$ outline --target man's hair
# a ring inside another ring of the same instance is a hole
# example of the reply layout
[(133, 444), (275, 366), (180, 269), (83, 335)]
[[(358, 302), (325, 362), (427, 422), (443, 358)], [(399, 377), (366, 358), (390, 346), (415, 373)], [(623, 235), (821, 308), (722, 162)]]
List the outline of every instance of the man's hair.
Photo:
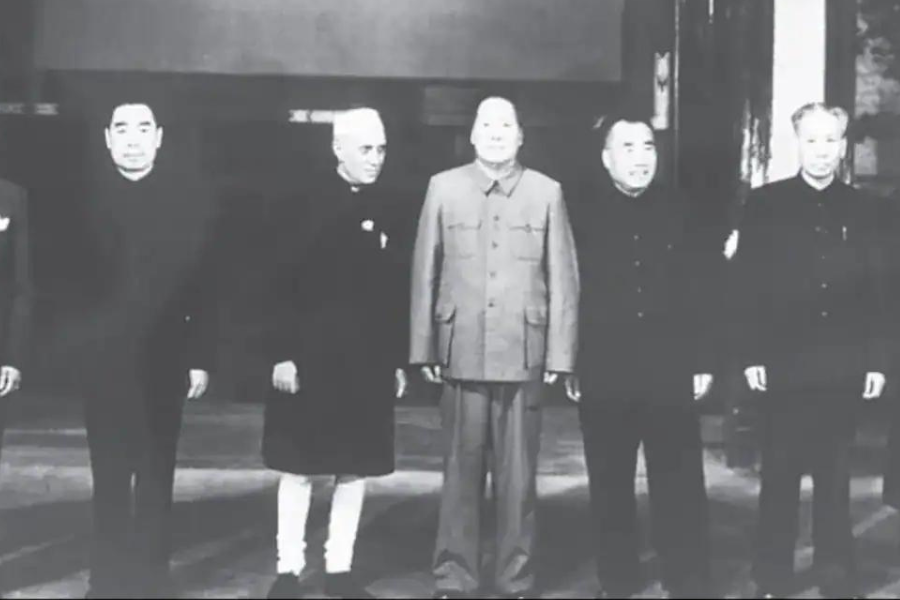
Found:
[(811, 114), (819, 112), (829, 115), (837, 119), (840, 125), (841, 133), (842, 138), (846, 136), (849, 124), (849, 115), (843, 108), (826, 104), (822, 102), (810, 102), (800, 107), (792, 114), (791, 119), (795, 132), (799, 132), (800, 124), (805, 117)]
[(346, 110), (338, 111), (334, 117), (332, 130), (333, 132), (333, 139), (337, 139), (378, 122), (383, 129), (384, 125), (379, 112), (374, 108), (366, 106), (356, 106)]
[(472, 126), (477, 120), (480, 112), (483, 106), (489, 102), (504, 102), (511, 106), (520, 129), (522, 128), (522, 124), (520, 111), (516, 104), (511, 99), (506, 96), (495, 94), (491, 94), (479, 101), (475, 110), (472, 122)]
[(654, 130), (650, 119), (638, 111), (626, 108), (616, 108), (596, 119), (592, 127), (592, 133), (596, 147), (601, 151), (607, 147), (611, 133), (615, 125), (622, 122), (631, 123), (640, 123), (646, 125), (655, 138)]
[(161, 127), (162, 125), (160, 112), (150, 102), (137, 99), (134, 100), (112, 101), (108, 103), (104, 119), (105, 119), (105, 127), (111, 127), (113, 118), (115, 111), (124, 106), (147, 106), (152, 114), (157, 127)]

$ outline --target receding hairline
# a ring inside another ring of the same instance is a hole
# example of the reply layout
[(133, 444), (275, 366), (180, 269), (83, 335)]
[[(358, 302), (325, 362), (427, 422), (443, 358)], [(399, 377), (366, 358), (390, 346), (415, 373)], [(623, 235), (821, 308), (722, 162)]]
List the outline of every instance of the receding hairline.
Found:
[(603, 142), (603, 149), (606, 149), (610, 147), (611, 140), (613, 139), (615, 130), (621, 125), (641, 126), (649, 132), (650, 138), (655, 144), (656, 138), (654, 130), (648, 123), (641, 119), (637, 118), (633, 119), (626, 117), (617, 117), (613, 122), (609, 124)]
[(154, 110), (148, 103), (140, 102), (126, 102), (115, 106), (110, 115), (109, 128), (122, 121), (116, 120), (116, 114), (125, 109), (133, 108), (140, 109), (140, 108), (145, 109), (149, 114), (151, 121), (146, 121), (158, 127), (159, 125)]
[(799, 107), (791, 116), (791, 120), (793, 128), (796, 134), (799, 134), (800, 126), (807, 117), (818, 114), (830, 116), (836, 120), (840, 129), (841, 137), (846, 135), (849, 125), (849, 114), (842, 107), (831, 105), (821, 102), (810, 102)]
[(475, 121), (477, 121), (481, 116), (484, 109), (493, 104), (506, 106), (510, 109), (515, 118), (516, 123), (521, 126), (518, 110), (514, 102), (507, 98), (502, 96), (491, 96), (482, 100), (477, 107), (475, 115)]

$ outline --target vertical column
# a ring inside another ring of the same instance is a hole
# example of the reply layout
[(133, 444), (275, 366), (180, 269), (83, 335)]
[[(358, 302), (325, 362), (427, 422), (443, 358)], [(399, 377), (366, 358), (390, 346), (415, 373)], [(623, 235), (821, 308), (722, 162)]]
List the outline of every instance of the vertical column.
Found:
[(826, 64), (826, 0), (775, 0), (774, 18), (772, 126), (770, 141), (770, 160), (766, 177), (769, 182), (793, 176), (799, 168), (795, 139), (790, 118), (792, 113), (800, 106), (808, 102), (825, 100)]

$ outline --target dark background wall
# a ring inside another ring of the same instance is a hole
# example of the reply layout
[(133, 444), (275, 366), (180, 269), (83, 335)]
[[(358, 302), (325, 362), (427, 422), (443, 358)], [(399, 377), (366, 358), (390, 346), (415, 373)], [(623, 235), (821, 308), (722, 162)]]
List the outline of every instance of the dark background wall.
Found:
[(88, 69), (245, 74), (284, 74), (304, 76), (345, 76), (473, 79), (618, 80), (620, 71), (620, 25), (623, 0), (253, 0), (190, 0), (142, 1), (102, 0), (38, 0), (36, 62), (40, 69)]

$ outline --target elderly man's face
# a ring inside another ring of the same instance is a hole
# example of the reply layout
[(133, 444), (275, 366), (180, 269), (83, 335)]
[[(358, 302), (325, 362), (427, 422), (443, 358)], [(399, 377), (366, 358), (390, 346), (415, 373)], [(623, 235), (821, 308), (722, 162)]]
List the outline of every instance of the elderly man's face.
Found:
[(126, 104), (118, 107), (114, 110), (110, 123), (105, 131), (106, 143), (112, 158), (117, 167), (124, 172), (137, 173), (151, 169), (162, 142), (162, 128), (157, 125), (152, 109), (144, 104)]
[(846, 152), (846, 139), (839, 119), (831, 114), (820, 111), (808, 113), (800, 122), (797, 131), (799, 154), (802, 172), (808, 177), (818, 180), (827, 180), (835, 174)]
[(514, 161), (523, 142), (523, 134), (513, 105), (508, 101), (501, 99), (491, 99), (483, 103), (480, 107), (471, 133), (470, 140), (475, 149), (476, 155), (480, 160), (493, 165), (501, 165)]
[(609, 133), (602, 155), (602, 160), (612, 179), (626, 193), (638, 194), (651, 185), (657, 171), (658, 157), (653, 132), (645, 123), (621, 121), (613, 126)]
[(375, 183), (380, 175), (386, 157), (386, 136), (382, 127), (367, 127), (356, 131), (342, 135), (334, 141), (334, 151), (339, 163), (339, 167), (350, 184), (367, 185)]

